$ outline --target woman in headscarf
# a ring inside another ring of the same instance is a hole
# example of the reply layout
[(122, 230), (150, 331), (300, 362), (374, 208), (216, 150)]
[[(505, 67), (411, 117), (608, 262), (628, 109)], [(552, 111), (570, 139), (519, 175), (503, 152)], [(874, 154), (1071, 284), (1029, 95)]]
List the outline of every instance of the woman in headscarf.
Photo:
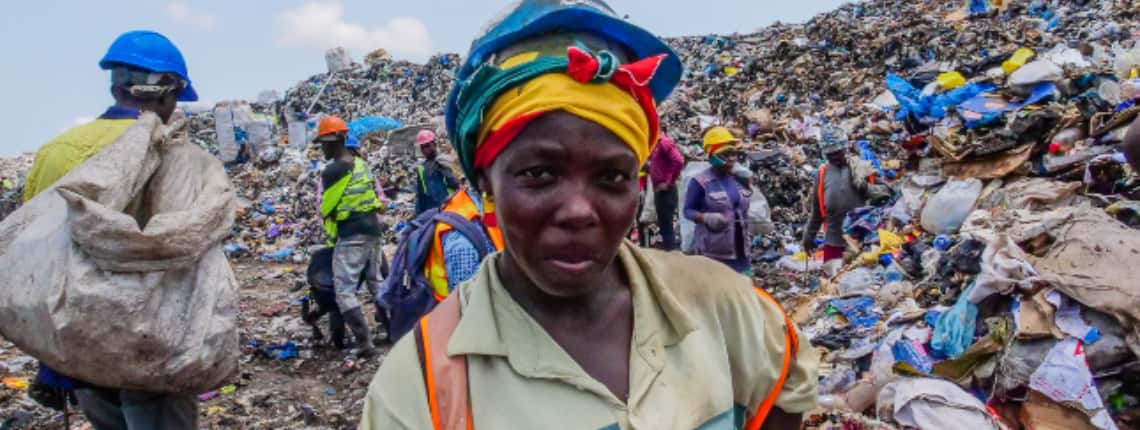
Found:
[(696, 176), (689, 184), (685, 196), (683, 215), (695, 223), (693, 238), (693, 252), (723, 263), (740, 274), (752, 275), (751, 252), (751, 239), (747, 223), (751, 192), (750, 188), (740, 183), (733, 173), (737, 160), (741, 157), (740, 142), (726, 127), (714, 127), (705, 132), (703, 139), (703, 147), (709, 158), (710, 167)]
[(680, 77), (681, 67), (671, 50), (656, 37), (620, 19), (603, 3), (592, 0), (525, 0), (475, 42), (447, 107), (448, 128), (466, 175), (484, 194), (484, 210), (496, 219), (506, 241), (503, 251), (487, 258), (473, 278), (459, 287), (390, 351), (368, 390), (361, 429), (642, 429), (799, 428), (801, 414), (815, 405), (817, 356), (774, 301), (743, 277), (710, 260), (641, 249), (622, 239), (634, 221), (638, 203), (637, 174), (658, 138), (657, 102), (665, 98)]

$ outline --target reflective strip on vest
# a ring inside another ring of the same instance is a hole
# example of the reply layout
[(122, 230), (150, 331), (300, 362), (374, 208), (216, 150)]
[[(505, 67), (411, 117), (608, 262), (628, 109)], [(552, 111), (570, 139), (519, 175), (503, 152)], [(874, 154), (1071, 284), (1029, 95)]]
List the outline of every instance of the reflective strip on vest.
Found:
[[(436, 224), (432, 245), (425, 268), (425, 277), (432, 286), (433, 293), (437, 301), (441, 301), (448, 296), (449, 292), (442, 242), (442, 235), (453, 229), (448, 224), (441, 222)], [(481, 215), (478, 205), (471, 199), (466, 190), (461, 190), (453, 195), (444, 206), (442, 211), (455, 213), (469, 220), (474, 220)], [(484, 229), (497, 251), (503, 249), (503, 242), (501, 230), (495, 225), (489, 225), (483, 223)], [(484, 202), (485, 213), (493, 213), (493, 205)]]
[(827, 214), (825, 202), (824, 182), (828, 164), (826, 163), (821, 166), (819, 171), (818, 182), (818, 198), (821, 217), (825, 226), (826, 224)]

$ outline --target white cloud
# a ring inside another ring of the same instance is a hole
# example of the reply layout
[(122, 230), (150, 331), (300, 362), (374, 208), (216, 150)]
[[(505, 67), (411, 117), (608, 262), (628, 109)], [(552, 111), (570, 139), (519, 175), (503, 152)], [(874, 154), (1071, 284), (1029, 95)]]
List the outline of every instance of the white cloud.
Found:
[(329, 1), (309, 1), (296, 8), (285, 11), (278, 15), (277, 22), (281, 34), (279, 39), (281, 43), (291, 46), (302, 46), (320, 49), (329, 49), (342, 46), (350, 50), (353, 55), (361, 56), (381, 47), (394, 55), (419, 60), (427, 59), (432, 53), (432, 41), (426, 26), (420, 19), (409, 17), (394, 17), (381, 26), (370, 28), (360, 24), (345, 22), (344, 17), (344, 7), (339, 0)]
[(167, 17), (179, 23), (190, 25), (203, 30), (212, 30), (216, 22), (216, 18), (210, 14), (190, 8), (186, 3), (179, 1), (171, 1), (164, 7), (163, 12)]

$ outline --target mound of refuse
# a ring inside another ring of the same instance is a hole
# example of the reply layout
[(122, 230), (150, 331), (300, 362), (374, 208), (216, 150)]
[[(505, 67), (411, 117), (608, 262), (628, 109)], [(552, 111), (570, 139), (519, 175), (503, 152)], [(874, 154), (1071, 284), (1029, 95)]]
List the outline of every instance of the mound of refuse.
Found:
[[(693, 36), (669, 39), (687, 67), (680, 86), (661, 107), (663, 123), (690, 162), (704, 161), (699, 138), (707, 127), (723, 124), (744, 139), (749, 157), (739, 176), (765, 197), (768, 209), (753, 245), (757, 280), (780, 298), (822, 354), (820, 410), (808, 415), (809, 428), (1017, 428), (1114, 429), (1140, 426), (1140, 302), (1140, 287), (1123, 271), (1140, 253), (1140, 184), (1118, 148), (1140, 109), (1139, 3), (1123, 1), (1038, 0), (876, 0), (845, 5), (800, 24), (776, 24), (750, 34)], [(324, 162), (308, 143), (318, 121), (327, 114), (350, 121), (351, 135), (384, 187), (389, 253), (414, 210), (415, 131), (428, 128), (445, 138), (441, 114), (460, 57), (440, 54), (423, 65), (394, 60), (379, 50), (358, 64), (342, 49), (327, 54), (329, 71), (305, 79), (278, 97), (270, 91), (250, 102), (224, 102), (207, 111), (189, 112), (192, 139), (224, 161), (240, 196), (237, 223), (224, 248), (231, 259), (302, 263), (325, 242), (318, 214), (318, 180)], [(882, 204), (853, 210), (843, 227), (851, 246), (842, 270), (822, 274), (820, 256), (805, 254), (799, 245), (820, 157), (816, 140), (823, 125), (839, 126), (848, 133), (854, 153), (894, 195)], [(0, 216), (15, 210), (31, 156), (0, 161), (1, 172), (13, 183), (0, 192)], [(441, 145), (441, 157), (454, 166), (454, 155)]]

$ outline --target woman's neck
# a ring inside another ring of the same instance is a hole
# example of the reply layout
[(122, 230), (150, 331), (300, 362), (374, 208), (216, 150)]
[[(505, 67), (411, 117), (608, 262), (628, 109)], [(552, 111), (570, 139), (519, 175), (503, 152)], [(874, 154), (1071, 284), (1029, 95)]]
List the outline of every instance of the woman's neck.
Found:
[(543, 291), (521, 268), (509, 253), (505, 252), (496, 265), (505, 288), (512, 298), (523, 307), (525, 311), (541, 323), (545, 321), (574, 320), (593, 321), (597, 316), (606, 314), (615, 302), (614, 297), (629, 293), (628, 279), (617, 258), (606, 268), (600, 285), (590, 285), (582, 295), (566, 297), (552, 295)]

